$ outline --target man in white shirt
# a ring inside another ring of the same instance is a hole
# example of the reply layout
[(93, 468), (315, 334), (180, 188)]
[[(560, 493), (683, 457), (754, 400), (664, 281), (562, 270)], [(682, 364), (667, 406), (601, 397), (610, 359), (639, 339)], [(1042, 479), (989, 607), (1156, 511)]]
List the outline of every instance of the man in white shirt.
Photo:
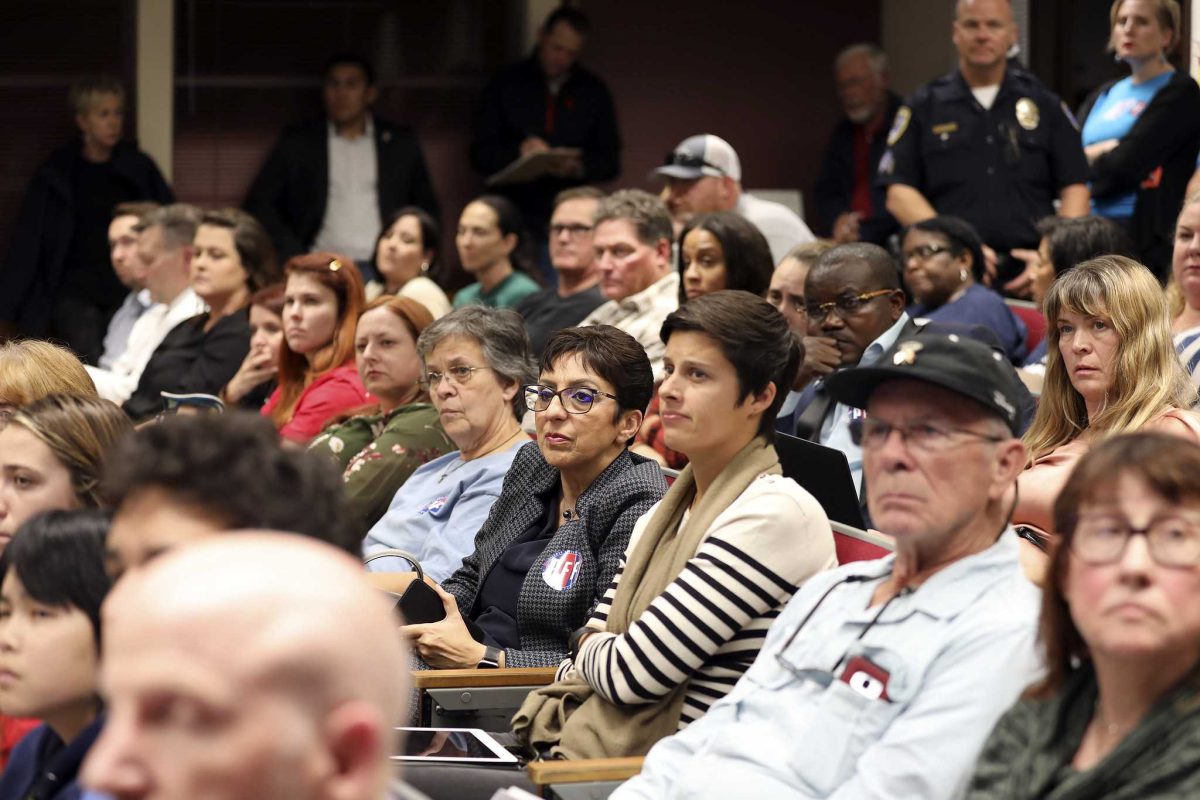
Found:
[(374, 67), (364, 57), (351, 53), (338, 53), (327, 61), (323, 91), (325, 118), (295, 124), (284, 131), (248, 192), (244, 207), (268, 229), (281, 260), (301, 253), (322, 250), (346, 254), (361, 264), (373, 262), (379, 230), (403, 206), (416, 205), (437, 218), (437, 203), (421, 149), (413, 130), (374, 115), (371, 109), (378, 95)]
[(659, 335), (665, 317), (678, 307), (679, 275), (671, 266), (673, 230), (670, 216), (661, 200), (641, 190), (620, 190), (601, 200), (595, 214), (593, 240), (600, 277), (600, 290), (607, 301), (584, 319), (581, 325), (606, 324), (619, 328), (634, 337), (644, 347), (651, 362), (656, 381), (661, 380), (665, 347)]
[(119, 405), (127, 401), (137, 387), (142, 371), (157, 347), (169, 331), (183, 321), (204, 311), (205, 306), (190, 287), (190, 265), (193, 254), (192, 242), (201, 216), (198, 208), (184, 204), (173, 204), (155, 210), (145, 216), (139, 226), (137, 256), (145, 273), (145, 286), (154, 305), (140, 316), (130, 332), (125, 350), (110, 369), (86, 367), (101, 396)]
[(110, 370), (124, 351), (134, 324), (153, 304), (145, 285), (143, 263), (137, 256), (138, 227), (142, 217), (157, 208), (159, 204), (147, 202), (121, 203), (114, 209), (108, 232), (108, 237), (111, 263), (116, 276), (130, 291), (109, 322), (103, 345), (103, 351), (99, 359), (99, 367)]
[(742, 172), (738, 155), (728, 142), (712, 134), (699, 134), (683, 140), (667, 158), (667, 163), (656, 169), (653, 174), (666, 178), (666, 204), (672, 216), (681, 226), (696, 215), (721, 211), (734, 211), (755, 225), (767, 239), (774, 263), (779, 263), (795, 245), (815, 240), (808, 226), (793, 212), (781, 204), (756, 198), (744, 192), (741, 183)]

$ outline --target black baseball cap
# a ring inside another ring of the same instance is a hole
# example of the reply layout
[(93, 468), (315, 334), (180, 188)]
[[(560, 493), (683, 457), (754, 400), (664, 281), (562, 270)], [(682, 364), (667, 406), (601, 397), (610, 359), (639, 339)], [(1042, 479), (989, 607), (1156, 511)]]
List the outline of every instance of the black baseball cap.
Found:
[(857, 408), (865, 408), (873, 391), (883, 382), (897, 378), (923, 381), (972, 399), (996, 413), (1015, 435), (1019, 435), (1021, 384), (1016, 372), (1000, 351), (965, 335), (929, 333), (901, 339), (874, 364), (852, 368), (835, 373), (826, 380), (825, 388), (835, 400)]

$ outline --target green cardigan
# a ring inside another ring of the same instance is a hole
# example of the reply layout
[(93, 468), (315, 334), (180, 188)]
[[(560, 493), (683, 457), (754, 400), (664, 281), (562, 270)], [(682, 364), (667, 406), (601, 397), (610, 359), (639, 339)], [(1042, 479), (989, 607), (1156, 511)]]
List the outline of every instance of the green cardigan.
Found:
[(431, 404), (418, 402), (403, 406), (383, 415), (361, 415), (329, 426), (310, 443), (309, 450), (334, 457), (343, 469), (347, 501), (362, 529), (363, 535), (384, 515), (397, 491), (417, 468), (429, 461), (458, 449), (442, 429), (436, 409)]
[(1070, 766), (1097, 702), (1097, 685), (1090, 664), (1075, 671), (1056, 695), (1047, 700), (1021, 700), (996, 725), (983, 751), (966, 798), (972, 800), (1171, 800), (1200, 797), (1200, 670), (1195, 672), (1153, 706), (1139, 725), (1106, 758), (1082, 773)]

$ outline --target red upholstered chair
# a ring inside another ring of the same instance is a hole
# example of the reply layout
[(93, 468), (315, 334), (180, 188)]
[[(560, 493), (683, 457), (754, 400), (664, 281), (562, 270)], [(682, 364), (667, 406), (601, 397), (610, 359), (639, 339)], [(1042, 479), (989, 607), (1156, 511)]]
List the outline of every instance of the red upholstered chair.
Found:
[(1006, 299), (1005, 302), (1017, 317), (1025, 323), (1028, 333), (1026, 344), (1028, 352), (1032, 352), (1040, 343), (1046, 335), (1047, 322), (1044, 316), (1033, 302), (1011, 299)]
[(834, 537), (837, 560), (840, 565), (858, 561), (871, 560), (884, 557), (894, 550), (894, 543), (887, 537), (871, 531), (864, 531), (835, 522), (831, 522)]

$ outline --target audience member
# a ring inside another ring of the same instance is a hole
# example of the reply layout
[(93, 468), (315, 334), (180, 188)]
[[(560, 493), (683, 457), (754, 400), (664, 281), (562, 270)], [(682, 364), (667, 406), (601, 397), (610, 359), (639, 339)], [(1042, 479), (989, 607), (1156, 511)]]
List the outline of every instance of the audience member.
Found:
[(680, 304), (699, 296), (722, 290), (743, 290), (760, 297), (766, 294), (773, 269), (771, 253), (766, 240), (758, 229), (744, 218), (732, 212), (716, 212), (692, 217), (682, 230), (679, 239), (678, 269), (680, 276)]
[(306, 444), (336, 415), (370, 402), (354, 365), (354, 330), (365, 301), (361, 273), (349, 258), (333, 253), (322, 252), (292, 257), (285, 266), (284, 339), (278, 362), (278, 386), (262, 408), (262, 414), (271, 418), (283, 437), (295, 443)]
[(94, 385), (78, 358), (63, 347), (42, 340), (20, 340), (0, 343), (0, 418), (7, 417), (15, 410), (52, 394), (66, 394), (91, 398), (98, 397)]
[(798, 397), (791, 417), (779, 418), (778, 430), (842, 450), (846, 454), (857, 486), (861, 486), (862, 452), (851, 436), (851, 423), (861, 417), (859, 410), (849, 405), (836, 403), (825, 387), (825, 380), (837, 370), (861, 364), (867, 366), (877, 361), (902, 335), (915, 336), (920, 328), (907, 315), (897, 269), (890, 255), (879, 246), (861, 242), (836, 246), (817, 259), (805, 279), (805, 298), (809, 336), (805, 338), (805, 362), (801, 371), (809, 373), (809, 381)]
[(145, 286), (154, 305), (137, 319), (131, 330), (124, 351), (110, 369), (87, 367), (100, 395), (120, 405), (128, 401), (137, 388), (143, 371), (154, 353), (170, 331), (184, 321), (205, 311), (204, 303), (191, 287), (191, 263), (195, 254), (193, 242), (202, 215), (195, 207), (183, 204), (173, 204), (156, 209), (143, 217), (138, 230), (137, 255), (145, 272)]
[(678, 144), (654, 174), (666, 179), (666, 204), (672, 216), (686, 224), (694, 215), (722, 211), (732, 211), (746, 218), (760, 230), (769, 244), (773, 263), (780, 261), (793, 246), (815, 239), (810, 230), (795, 213), (781, 204), (756, 198), (744, 191), (741, 184), (742, 172), (739, 157), (730, 144), (719, 137), (709, 134), (700, 134), (689, 137)]
[(825, 150), (813, 196), (814, 206), (828, 234), (838, 243), (863, 241), (886, 246), (891, 235), (898, 231), (898, 225), (886, 207), (886, 188), (876, 182), (877, 167), (885, 149), (886, 132), (901, 104), (901, 98), (888, 87), (887, 55), (875, 44), (859, 43), (843, 49), (834, 61), (834, 77), (844, 116), (835, 128)]
[(362, 582), (360, 565), (324, 545), (274, 533), (216, 537), (165, 556), (142, 572), (119, 580), (103, 611), (104, 643), (100, 684), (108, 706), (107, 721), (84, 766), (82, 777), (88, 787), (119, 799), (148, 797), (281, 800), (285, 798), (342, 798), (346, 800), (384, 800), (392, 767), (388, 759), (399, 743), (392, 726), (401, 723), (406, 687), (405, 654), (387, 603)]
[[(790, 329), (794, 334), (803, 338), (807, 332), (808, 322), (805, 302), (804, 285), (808, 272), (821, 256), (835, 245), (825, 239), (797, 245), (778, 264), (774, 271), (765, 297), (786, 319)], [(781, 415), (787, 412), (781, 410)]]
[(979, 283), (983, 276), (984, 262), (982, 243), (973, 227), (957, 217), (940, 216), (917, 222), (905, 229), (902, 239), (902, 257), (905, 281), (913, 300), (906, 312), (911, 316), (943, 322), (983, 325), (993, 331), (1000, 342), (1007, 357), (1016, 364), (1022, 364), (1027, 353), (1025, 324), (1009, 309), (995, 292)]
[(220, 531), (261, 527), (291, 532), (326, 541), (358, 558), (361, 554), (361, 537), (348, 512), (336, 468), (317, 455), (283, 447), (269, 422), (254, 414), (237, 411), (219, 415), (172, 416), (155, 425), (143, 427), (116, 448), (104, 464), (103, 498), (114, 511), (114, 521), (106, 545), (106, 565), (114, 577), (137, 568), (168, 550)]
[(101, 77), (84, 80), (71, 87), (69, 103), (81, 136), (57, 149), (35, 172), (12, 227), (13, 235), (0, 278), (0, 323), (6, 333), (42, 337), (51, 334), (62, 340), (88, 364), (97, 363), (108, 320), (123, 302), (126, 291), (110, 265), (106, 236), (115, 205), (140, 199), (170, 204), (174, 197), (154, 162), (131, 142), (122, 140), (125, 88), (115, 79)]
[(1020, 382), (995, 350), (965, 337), (932, 335), (902, 340), (876, 365), (849, 369), (830, 377), (829, 388), (839, 402), (867, 408), (860, 431), (871, 511), (877, 527), (895, 537), (896, 553), (880, 560), (855, 562), (809, 579), (774, 622), (760, 653), (744, 677), (695, 724), (664, 740), (650, 752), (640, 775), (617, 790), (613, 798), (757, 797), (856, 798), (873, 797), (948, 798), (961, 792), (992, 725), (1041, 669), (1035, 639), (1038, 594), (1017, 569), (1018, 549), (1008, 527), (1009, 491), (1024, 462), (1024, 449), (1017, 438)]
[(656, 380), (661, 380), (664, 347), (658, 333), (666, 316), (678, 307), (679, 275), (670, 268), (673, 233), (671, 218), (661, 200), (641, 190), (620, 190), (602, 199), (595, 213), (593, 241), (600, 278), (600, 290), (607, 301), (587, 316), (580, 325), (607, 324), (629, 333), (642, 345), (651, 361)]
[(356, 368), (364, 386), (378, 404), (360, 410), (346, 419), (332, 423), (310, 445), (310, 450), (333, 457), (342, 469), (345, 493), (353, 521), (363, 535), (382, 518), (396, 493), (418, 467), (457, 448), (441, 427), (437, 410), (429, 401), (429, 395), (422, 383), (422, 365), (417, 353), (417, 339), (434, 320), (426, 307), (410, 297), (385, 295), (368, 304), (359, 318), (355, 336)]
[(137, 256), (138, 229), (144, 216), (157, 208), (158, 204), (147, 202), (119, 203), (113, 210), (113, 216), (108, 228), (108, 241), (111, 264), (114, 272), (118, 279), (129, 292), (110, 319), (103, 341), (98, 366), (103, 369), (111, 369), (120, 355), (124, 352), (133, 325), (152, 306), (153, 302), (145, 285), (145, 265)]
[(439, 257), (440, 227), (431, 214), (415, 206), (407, 206), (396, 212), (385, 224), (376, 246), (375, 266), (380, 278), (366, 284), (366, 298), (371, 301), (383, 294), (410, 297), (425, 306), (436, 320), (447, 313), (453, 308), (446, 293), (429, 275), (436, 275)]
[[(766, 293), (772, 270), (771, 256), (766, 240), (756, 227), (732, 211), (695, 216), (685, 225), (680, 236), (678, 271), (680, 275), (680, 304), (704, 295), (723, 290), (743, 290), (761, 298)], [(666, 446), (664, 425), (660, 412), (660, 398), (656, 391), (646, 412), (646, 418), (637, 435), (637, 441), (641, 447), (648, 447), (653, 452), (639, 451), (660, 459), (670, 469), (682, 469), (687, 463), (686, 456)]]
[(520, 212), (512, 202), (498, 195), (484, 195), (469, 203), (463, 210), (457, 229), (456, 244), (463, 270), (477, 280), (458, 292), (453, 300), (455, 309), (470, 304), (481, 304), (496, 308), (512, 308), (523, 299), (539, 291), (539, 284), (526, 272), (530, 268), (526, 260), (526, 233)]
[(1159, 434), (1133, 434), (1099, 444), (1080, 460), (1054, 506), (1054, 518), (1063, 538), (1052, 557), (1040, 621), (1049, 674), (999, 721), (984, 749), (966, 797), (976, 800), (1035, 797), (1062, 800), (1105, 797), (1114, 800), (1194, 796), (1200, 789), (1200, 761), (1195, 746), (1200, 720), (1197, 692), (1200, 580), (1200, 449)]
[(6, 678), (0, 682), (0, 705), (7, 714), (41, 719), (43, 723), (18, 743), (0, 780), (0, 796), (7, 798), (43, 798), (47, 800), (73, 800), (83, 793), (77, 777), (82, 763), (104, 724), (103, 704), (97, 691), (101, 635), (100, 608), (111, 584), (103, 563), (104, 541), (110, 518), (103, 511), (48, 511), (24, 523), (0, 558), (0, 669)]
[(1088, 214), (1087, 166), (1076, 123), (1058, 97), (1006, 54), (1018, 39), (1010, 0), (958, 0), (952, 38), (959, 55), (958, 69), (918, 89), (898, 111), (888, 137), (888, 149), (879, 165), (880, 181), (887, 186), (887, 207), (904, 227), (938, 215), (956, 215), (971, 223), (991, 250), (986, 256), (999, 259), (996, 271), (1008, 290), (1023, 290), (1031, 276), (1014, 277), (1021, 268), (1012, 262), (1011, 249), (1037, 247), (1035, 221), (1055, 212), (1053, 200), (1060, 200), (1059, 215), (1067, 218)]
[(757, 655), (769, 625), (799, 586), (814, 574), (835, 564), (833, 541), (827, 518), (815, 498), (782, 474), (772, 440), (774, 416), (799, 364), (798, 345), (781, 317), (765, 300), (738, 291), (721, 291), (689, 301), (669, 316), (662, 327), (668, 373), (660, 388), (668, 446), (685, 453), (691, 461), (660, 502), (640, 518), (616, 578), (588, 622), (571, 636), (571, 659), (560, 667), (558, 683), (532, 693), (513, 720), (514, 734), (537, 752), (574, 758), (643, 755), (658, 739), (695, 724), (737, 681)]
[(474, 122), (471, 156), (472, 167), (482, 176), (489, 177), (520, 157), (557, 148), (579, 149), (579, 156), (558, 158), (552, 173), (531, 181), (495, 187), (517, 205), (534, 232), (544, 231), (549, 222), (556, 195), (570, 186), (606, 181), (619, 175), (621, 143), (612, 98), (602, 79), (577, 64), (590, 29), (590, 22), (580, 9), (561, 4), (548, 15), (538, 32), (537, 46), (531, 56), (500, 71), (485, 87)]
[(1167, 290), (1175, 345), (1186, 370), (1192, 378), (1193, 384), (1200, 385), (1200, 192), (1189, 196), (1179, 214), (1176, 226), (1172, 264), (1172, 276)]
[(337, 53), (326, 62), (323, 92), (325, 118), (301, 123), (285, 128), (248, 192), (244, 207), (268, 229), (281, 260), (311, 251), (342, 252), (363, 265), (371, 260), (383, 221), (403, 206), (416, 205), (437, 216), (437, 202), (418, 140), (412, 130), (376, 116), (370, 111), (378, 95), (374, 68), (363, 56), (350, 53)]
[(593, 246), (594, 218), (603, 192), (590, 185), (565, 189), (556, 196), (548, 230), (550, 263), (557, 276), (556, 286), (525, 297), (514, 307), (524, 318), (533, 353), (540, 354), (550, 336), (560, 329), (577, 325), (605, 301), (598, 286), (600, 279)]
[(250, 298), (248, 315), (250, 335), (250, 348), (238, 370), (218, 395), (225, 404), (259, 411), (275, 389), (278, 366), (284, 339), (283, 313), (285, 294), (285, 284), (281, 282), (258, 290)]
[(1077, 461), (1093, 443), (1108, 436), (1145, 429), (1162, 431), (1194, 441), (1200, 440), (1200, 421), (1188, 409), (1196, 402), (1196, 390), (1191, 386), (1173, 347), (1163, 291), (1148, 268), (1126, 257), (1103, 256), (1078, 264), (1056, 280), (1043, 304), (1048, 324), (1048, 356), (1043, 389), (1033, 424), (1024, 437), (1030, 458), (1018, 482), (1019, 493), (1012, 519), (1022, 537), (1023, 563), (1031, 578), (1040, 584), (1045, 577), (1045, 549), (1057, 539), (1052, 506)]
[[(444, 620), (405, 626), (422, 668), (555, 667), (568, 653), (568, 637), (585, 622), (612, 582), (636, 521), (667, 491), (658, 465), (627, 451), (654, 383), (645, 351), (629, 335), (608, 326), (566, 329), (553, 334), (542, 357), (539, 382), (522, 388), (528, 406), (536, 413), (537, 443), (526, 443), (513, 461), (496, 504), (476, 536), (474, 550), (438, 590), (447, 610)], [(388, 589), (404, 590), (416, 575), (387, 575)]]
[(14, 410), (0, 433), (0, 550), (25, 521), (42, 511), (105, 507), (99, 488), (102, 465), (109, 451), (133, 429), (129, 420), (113, 403), (93, 397), (55, 394)]
[(1130, 76), (1105, 83), (1086, 100), (1080, 112), (1084, 152), (1091, 167), (1090, 184), (1093, 212), (1116, 221), (1132, 235), (1142, 261), (1162, 280), (1167, 279), (1174, 221), (1200, 153), (1200, 88), (1187, 72), (1177, 72), (1166, 58), (1178, 47), (1182, 32), (1180, 7), (1176, 0), (1114, 0), (1110, 9), (1111, 32), (1108, 49), (1131, 69)]
[(205, 213), (197, 229), (190, 269), (192, 289), (209, 310), (179, 324), (165, 336), (142, 371), (137, 388), (122, 408), (135, 420), (144, 420), (162, 411), (162, 392), (216, 394), (234, 376), (249, 350), (249, 302), (252, 293), (278, 279), (278, 271), (270, 238), (260, 224), (247, 213), (237, 208)]
[[(443, 428), (459, 450), (428, 462), (416, 469), (392, 499), (385, 515), (369, 532), (363, 543), (366, 556), (388, 549), (403, 549), (416, 556), (429, 578), (442, 583), (460, 568), (464, 556), (472, 553), (474, 540), (500, 495), (503, 482), (521, 446), (529, 442), (519, 423), (525, 411), (523, 385), (533, 382), (535, 372), (523, 324), (514, 310), (470, 306), (455, 310), (425, 329), (416, 342), (423, 372), (422, 383), (437, 411)], [(380, 558), (369, 565), (373, 571), (387, 571), (394, 562)]]
[[(1094, 216), (1067, 219), (1051, 216), (1039, 221), (1038, 228), (1041, 238), (1037, 252), (1027, 251), (1033, 277), (1030, 287), (1031, 298), (1041, 309), (1053, 282), (1059, 276), (1077, 264), (1104, 255), (1119, 255), (1132, 258), (1135, 251), (1129, 237), (1117, 223), (1102, 217)], [(1048, 338), (1044, 338), (1027, 357), (1023, 375), (1032, 370), (1043, 376), (1047, 356)]]

